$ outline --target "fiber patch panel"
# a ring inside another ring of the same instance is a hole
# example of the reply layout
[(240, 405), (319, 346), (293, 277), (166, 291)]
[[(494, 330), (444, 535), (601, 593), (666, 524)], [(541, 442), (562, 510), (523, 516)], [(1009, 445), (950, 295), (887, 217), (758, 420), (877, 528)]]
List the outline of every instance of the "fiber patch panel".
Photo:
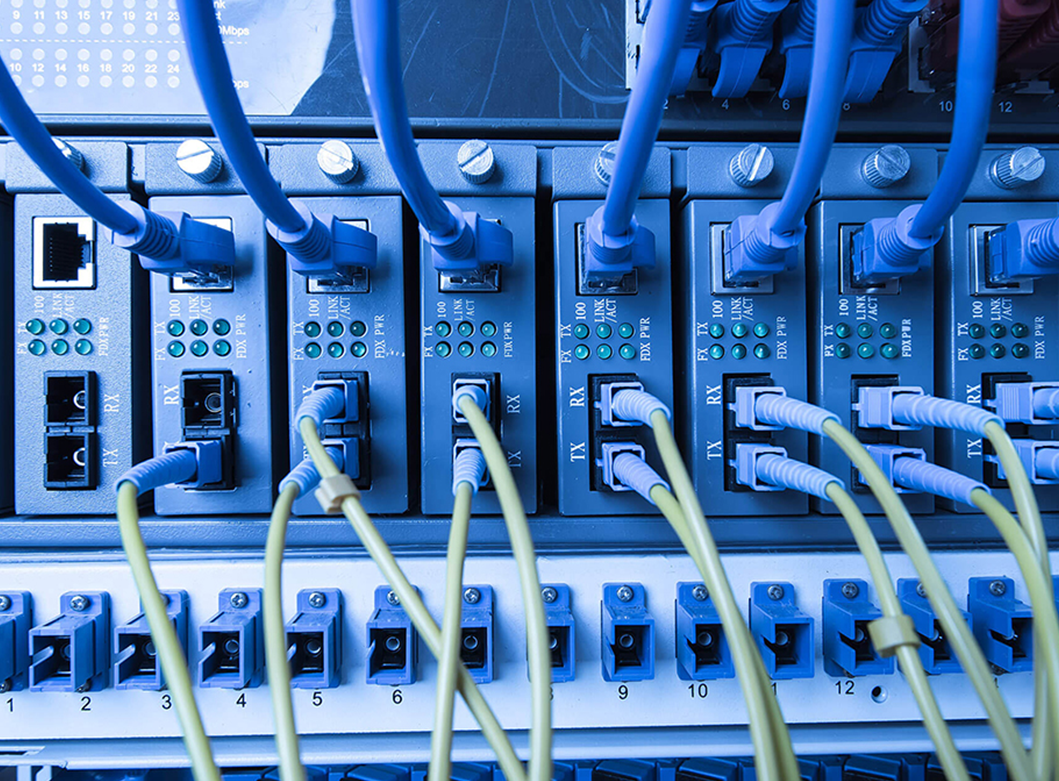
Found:
[[(746, 716), (736, 679), (725, 676), (687, 680), (680, 672), (686, 640), (676, 605), (690, 605), (681, 590), (700, 583), (687, 558), (647, 553), (637, 557), (556, 555), (540, 559), (542, 582), (567, 585), (576, 665), (573, 678), (553, 683), (555, 728), (697, 727), (744, 724)], [(831, 731), (850, 722), (886, 723), (892, 729), (919, 716), (903, 677), (893, 670), (865, 670), (854, 678), (830, 669), (828, 652), (837, 629), (826, 612), (836, 583), (839, 591), (864, 583), (868, 571), (856, 553), (746, 554), (726, 555), (725, 562), (741, 611), (753, 627), (768, 617), (777, 633), (798, 624), (811, 655), (797, 658), (807, 678), (774, 678), (784, 717), (799, 730), (852, 746)], [(296, 688), (293, 695), (300, 732), (308, 738), (333, 734), (337, 718), (347, 733), (375, 735), (430, 730), (436, 664), (413, 634), (402, 633), (403, 646), (418, 656), (416, 677), (375, 682), (367, 677), (386, 638), (373, 633), (382, 625), (379, 611), (393, 611), (397, 627), (404, 612), (390, 602), (372, 561), (358, 556), (291, 554), (285, 568), (284, 607), (296, 626), (297, 604), (313, 593), (327, 594), (325, 606), (340, 592), (344, 643), (334, 659), (335, 687)], [(6, 739), (11, 743), (94, 737), (176, 737), (179, 729), (160, 692), (136, 694), (111, 686), (79, 695), (29, 690), (10, 693), (15, 711), (0, 709)], [(251, 553), (195, 562), (183, 555), (160, 557), (154, 566), (162, 589), (187, 591), (186, 617), (192, 638), (189, 661), (194, 670), (215, 652), (214, 630), (223, 622), (230, 640), (238, 625), (239, 641), (230, 654), (232, 670), (257, 668), (250, 659), (254, 629), (238, 617), (253, 607), (261, 565)], [(35, 627), (55, 617), (60, 599), (106, 592), (111, 608), (102, 630), (109, 659), (114, 627), (135, 617), (141, 609), (125, 564), (105, 555), (70, 564), (55, 556), (33, 561), (8, 556), (0, 567), (0, 583), (18, 582), (33, 598)], [(524, 621), (515, 568), (508, 558), (485, 555), (467, 561), (465, 582), (483, 594), (492, 589), (492, 682), (481, 684), (493, 707), (506, 714), (508, 729), (526, 729), (529, 712), (519, 706), (527, 695)], [(195, 675), (196, 687), (208, 731), (215, 737), (262, 734), (271, 728), (267, 688), (215, 688)], [(617, 625), (632, 626), (621, 611), (641, 598), (653, 625), (653, 678), (607, 681), (601, 667), (609, 614)], [(938, 565), (958, 601), (965, 604), (978, 576), (991, 573), (990, 583), (1016, 570), (1009, 554), (969, 551), (936, 554)], [(962, 672), (939, 669), (930, 682), (954, 727), (972, 727), (980, 713), (965, 696), (967, 681)], [(435, 616), (442, 602), (443, 556), (408, 558), (403, 565)], [(1026, 671), (999, 674), (996, 682), (1016, 717), (1022, 718), (1032, 710), (1032, 675)], [(909, 562), (900, 554), (886, 554), (894, 578), (915, 577)], [(1020, 580), (1005, 580), (1015, 600), (1027, 599)], [(470, 714), (457, 710), (457, 729), (472, 730)], [(775, 601), (768, 591), (780, 584), (785, 594)], [(89, 696), (91, 710), (81, 715), (82, 696)], [(632, 598), (622, 603), (620, 588), (633, 590)], [(64, 620), (89, 614), (63, 610)], [(875, 601), (873, 587), (857, 593)], [(612, 756), (629, 756), (615, 745)]]

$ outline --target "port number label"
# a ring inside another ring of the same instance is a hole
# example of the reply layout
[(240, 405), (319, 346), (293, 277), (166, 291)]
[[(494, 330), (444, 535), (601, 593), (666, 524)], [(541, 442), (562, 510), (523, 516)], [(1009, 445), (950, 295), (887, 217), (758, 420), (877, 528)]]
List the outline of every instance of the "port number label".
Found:
[(241, 693), (239, 697), (235, 700), (235, 704), (242, 708), (245, 708), (247, 704), (245, 693)]
[(80, 710), (83, 712), (91, 712), (91, 698), (88, 696), (83, 696), (80, 701), (81, 702), (81, 706)]
[(311, 698), (311, 702), (314, 707), (320, 707), (323, 703), (322, 693), (319, 691), (314, 691)]
[(393, 692), (391, 698), (394, 705), (400, 705), (403, 701), (403, 692), (399, 689), (395, 689)]
[(170, 694), (163, 694), (161, 697), (161, 706), (162, 710), (169, 711), (172, 707), (172, 700)]
[(690, 684), (688, 689), (692, 699), (705, 699), (708, 695), (708, 686), (706, 683)]
[(619, 700), (626, 700), (629, 695), (629, 691), (628, 687), (624, 683), (618, 687), (617, 692)]
[(846, 680), (844, 681), (839, 681), (835, 682), (836, 691), (840, 695), (847, 695), (852, 696), (855, 692), (854, 680)]

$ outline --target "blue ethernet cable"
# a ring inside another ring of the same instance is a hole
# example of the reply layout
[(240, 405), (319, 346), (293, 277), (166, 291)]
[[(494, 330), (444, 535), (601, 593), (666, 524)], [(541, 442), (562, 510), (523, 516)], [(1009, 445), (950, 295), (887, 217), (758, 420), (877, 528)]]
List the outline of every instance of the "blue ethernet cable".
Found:
[(420, 223), (420, 233), (431, 249), (433, 267), (440, 272), (479, 272), (490, 266), (510, 265), (513, 261), (513, 243), (510, 231), (494, 222), (480, 218), (476, 212), (465, 212), (453, 203), (442, 200), (431, 184), (419, 158), (411, 128), (402, 81), (398, 15), (398, 4), (390, 0), (351, 0), (357, 53), (363, 81), (377, 134), (406, 199)]
[(230, 231), (192, 219), (187, 214), (154, 212), (134, 202), (116, 202), (107, 196), (74, 166), (57, 147), (55, 141), (26, 102), (4, 63), (0, 60), (0, 121), (25, 152), (58, 189), (105, 229), (104, 233), (115, 245), (138, 255), (142, 266), (151, 271), (205, 281), (215, 276), (217, 266), (232, 266), (234, 259), (234, 240)]
[(637, 199), (659, 129), (681, 46), (687, 31), (691, 8), (691, 0), (654, 0), (646, 22), (637, 74), (620, 130), (613, 173), (603, 205), (585, 221), (589, 252), (585, 258), (585, 277), (591, 282), (610, 284), (637, 268), (652, 268), (655, 263), (654, 235), (636, 222), (634, 214)]
[(854, 280), (860, 284), (874, 284), (915, 272), (930, 265), (929, 251), (940, 241), (946, 222), (959, 206), (974, 176), (987, 134), (996, 73), (998, 16), (998, 0), (966, 0), (958, 17), (960, 43), (957, 64), (956, 97), (953, 127), (949, 148), (939, 179), (925, 202), (907, 207), (895, 218), (879, 218), (869, 221), (854, 237)]
[(212, 0), (179, 0), (178, 4), (193, 70), (214, 129), (246, 191), (265, 216), (268, 233), (289, 253), (292, 270), (305, 276), (335, 280), (348, 276), (355, 269), (375, 268), (377, 257), (377, 238), (368, 231), (327, 214), (315, 215), (303, 201), (288, 200), (271, 174), (259, 150), (237, 94)]
[(989, 234), (988, 247), (991, 277), (996, 280), (1011, 280), (1030, 279), (1059, 273), (1059, 217), (1048, 219), (1033, 219), (1017, 220)]
[(731, 224), (728, 247), (725, 252), (726, 281), (739, 284), (750, 282), (793, 268), (797, 261), (795, 250), (804, 238), (806, 231), (804, 216), (818, 188), (838, 127), (853, 30), (854, 4), (846, 0), (818, 0), (814, 29), (813, 60), (808, 99), (799, 147), (793, 171), (781, 201), (765, 206), (759, 214), (740, 216)]

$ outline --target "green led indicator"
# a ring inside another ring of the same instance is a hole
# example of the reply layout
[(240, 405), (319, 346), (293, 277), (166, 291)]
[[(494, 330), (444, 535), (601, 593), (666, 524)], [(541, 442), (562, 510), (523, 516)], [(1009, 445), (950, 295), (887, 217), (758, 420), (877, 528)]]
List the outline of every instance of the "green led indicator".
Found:
[(887, 322), (880, 325), (879, 332), (881, 337), (885, 339), (893, 339), (897, 334), (897, 329), (895, 325)]
[(231, 350), (231, 344), (226, 340), (221, 339), (215, 342), (213, 346), (213, 349), (216, 355), (224, 357), (230, 354)]
[(597, 347), (597, 354), (599, 358), (606, 360), (612, 358), (613, 351), (609, 344), (602, 344)]
[[(365, 356), (367, 352), (367, 348), (364, 343), (359, 341), (353, 343), (351, 346), (351, 354), (357, 358), (361, 358)], [(447, 343), (440, 343), (445, 345), (445, 353), (441, 356), (444, 357), (448, 355), (450, 350)], [(438, 351), (440, 355), (440, 349)]]
[(53, 353), (57, 355), (64, 355), (68, 353), (69, 349), (69, 343), (63, 339), (57, 339), (52, 342), (51, 348)]
[(1024, 323), (1014, 323), (1011, 327), (1011, 333), (1014, 338), (1026, 338), (1030, 333), (1030, 329), (1028, 325)]
[(1030, 353), (1030, 348), (1024, 343), (1017, 343), (1012, 346), (1012, 355), (1016, 358), (1026, 358)]
[(627, 339), (632, 337), (635, 332), (633, 325), (629, 323), (621, 323), (618, 328), (618, 332), (621, 337)]
[[(366, 335), (367, 328), (366, 324), (362, 321), (357, 320), (350, 324), (350, 332), (352, 336), (359, 337)], [(448, 326), (447, 322), (445, 326)]]
[(973, 344), (969, 350), (969, 354), (972, 359), (980, 359), (984, 357), (986, 352), (985, 348), (980, 344)]
[(858, 336), (865, 339), (873, 337), (874, 329), (869, 323), (861, 323), (857, 328), (857, 332)]
[(630, 344), (623, 344), (619, 350), (619, 354), (623, 359), (632, 360), (636, 357), (636, 349)]
[(725, 329), (723, 325), (718, 323), (709, 325), (709, 333), (712, 338), (717, 339), (722, 338), (725, 333)]
[(474, 346), (469, 342), (461, 342), (457, 348), (459, 355), (466, 358), (472, 356), (474, 352)]
[(172, 336), (177, 337), (182, 336), (185, 330), (185, 327), (182, 321), (178, 320), (170, 320), (167, 325), (167, 332)]
[(484, 321), (480, 327), (480, 333), (485, 337), (489, 338), (495, 336), (497, 329), (496, 324), (490, 321)]
[(342, 357), (345, 351), (345, 349), (341, 343), (333, 342), (328, 345), (327, 350), (329, 356), (336, 359)]
[(231, 330), (231, 327), (229, 321), (225, 319), (219, 319), (213, 322), (213, 330), (216, 335), (221, 336), (225, 336), (229, 334)]
[(305, 348), (305, 353), (309, 358), (314, 359), (318, 358), (322, 353), (322, 349), (318, 343), (314, 342), (309, 342)]
[(982, 324), (974, 323), (969, 326), (968, 332), (971, 337), (975, 339), (980, 339), (984, 337), (986, 333), (986, 329)]
[(91, 332), (92, 328), (92, 325), (90, 320), (83, 318), (79, 318), (73, 322), (73, 328), (75, 332), (81, 335), (85, 335)]
[(342, 336), (345, 330), (343, 324), (337, 321), (332, 321), (327, 324), (327, 331), (328, 335), (334, 338), (338, 338)]
[[(435, 333), (438, 337), (446, 338), (452, 333), (452, 327), (447, 321), (439, 321), (435, 326)], [(354, 322), (354, 327), (351, 327), (351, 333), (355, 333), (354, 328), (356, 324)]]
[(305, 335), (311, 338), (316, 338), (321, 334), (322, 330), (320, 324), (314, 321), (310, 321), (305, 324), (304, 329)]
[(472, 322), (468, 321), (461, 321), (457, 327), (458, 334), (463, 337), (470, 337), (474, 332), (474, 326)]
[(709, 355), (711, 359), (718, 360), (724, 357), (724, 347), (719, 344), (713, 344), (709, 349)]
[(26, 323), (26, 330), (33, 335), (40, 335), (45, 329), (45, 323), (39, 319), (34, 318)]
[(39, 356), (45, 353), (47, 348), (43, 341), (36, 339), (30, 342), (27, 349), (32, 355)]
[(601, 323), (596, 327), (596, 332), (599, 337), (604, 339), (609, 338), (612, 334), (612, 329), (610, 325), (605, 323)]
[(850, 346), (844, 342), (840, 342), (835, 347), (835, 356), (840, 359), (845, 359), (851, 356), (852, 350)]
[(590, 350), (586, 345), (582, 344), (578, 344), (574, 349), (574, 356), (580, 360), (584, 360), (588, 358), (590, 354)]
[(583, 339), (587, 338), (590, 334), (590, 330), (588, 326), (582, 323), (578, 323), (580, 324), (575, 325), (573, 331), (574, 335), (579, 339)]
[(758, 338), (764, 338), (768, 336), (770, 332), (770, 328), (766, 323), (758, 322), (753, 327), (753, 333)]
[(91, 341), (84, 339), (80, 339), (76, 341), (74, 348), (79, 355), (87, 355), (92, 352), (93, 348)]
[(745, 344), (735, 344), (731, 349), (731, 355), (733, 359), (740, 360), (746, 358), (747, 350)]
[[(496, 355), (497, 351), (496, 345), (492, 342), (486, 341), (481, 346), (481, 352), (484, 357), (492, 357)], [(482, 328), (483, 334), (484, 332), (484, 328)]]
[(1007, 329), (1002, 323), (995, 323), (990, 326), (989, 331), (990, 336), (997, 339), (1005, 337), (1007, 333)]
[(770, 348), (764, 344), (756, 344), (753, 350), (754, 357), (761, 360), (769, 358), (771, 354)]
[(56, 318), (51, 321), (49, 325), (51, 331), (56, 334), (60, 335), (64, 334), (68, 331), (69, 325), (64, 319)]
[(190, 330), (193, 335), (202, 336), (208, 332), (208, 325), (204, 320), (196, 319), (191, 322), (190, 326)]
[(900, 352), (897, 346), (891, 343), (884, 343), (880, 348), (880, 353), (884, 359), (894, 359), (899, 357)]
[(871, 359), (875, 354), (875, 349), (871, 344), (863, 343), (858, 346), (857, 351), (860, 358), (865, 359)]
[(996, 358), (1003, 358), (1006, 354), (1006, 349), (1003, 344), (995, 343), (989, 348), (989, 353), (991, 357)]
[(737, 338), (742, 338), (746, 336), (749, 330), (747, 325), (743, 323), (736, 323), (731, 328), (732, 335)]
[(183, 343), (179, 341), (172, 341), (168, 344), (167, 351), (173, 357), (178, 358), (184, 355), (185, 351), (185, 347)]
[(444, 358), (448, 357), (451, 353), (451, 345), (446, 342), (439, 342), (435, 347), (435, 352), (439, 357)]
[(201, 340), (194, 340), (190, 346), (190, 350), (193, 355), (197, 357), (201, 357), (207, 354), (209, 350), (208, 344)]
[(840, 322), (835, 325), (835, 334), (838, 338), (843, 339), (849, 338), (852, 334), (852, 328), (848, 323)]

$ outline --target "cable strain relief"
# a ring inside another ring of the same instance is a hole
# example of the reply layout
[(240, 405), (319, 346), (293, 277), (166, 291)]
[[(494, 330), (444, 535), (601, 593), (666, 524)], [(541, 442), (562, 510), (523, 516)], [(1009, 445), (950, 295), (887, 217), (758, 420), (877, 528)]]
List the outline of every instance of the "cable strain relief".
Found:
[(730, 230), (731, 246), (730, 276), (733, 281), (752, 278), (753, 273), (758, 277), (793, 269), (799, 261), (794, 251), (802, 242), (806, 233), (806, 226), (803, 220), (792, 232), (782, 233), (773, 229), (772, 225), (780, 206), (779, 201), (766, 205), (757, 216), (746, 215), (734, 221)]
[(463, 415), (462, 411), (460, 407), (462, 401), (465, 397), (470, 399), (480, 410), (485, 410), (488, 403), (488, 397), (485, 390), (481, 385), (475, 384), (467, 384), (459, 387), (452, 395), (452, 407), (454, 412), (459, 415)]
[[(316, 488), (320, 480), (320, 475), (314, 463), (310, 457), (306, 457), (280, 481), (278, 489), (281, 494), (288, 486), (294, 485), (298, 486), (298, 496), (305, 496)], [(325, 449), (339, 470), (344, 469), (343, 456), (341, 448), (327, 447)]]
[(987, 493), (991, 493), (989, 488), (983, 483), (956, 472), (926, 461), (911, 457), (899, 457), (893, 461), (893, 479), (896, 484), (911, 490), (930, 494), (974, 506), (970, 494), (976, 489), (981, 489)]
[(795, 15), (795, 21), (793, 27), (793, 31), (794, 35), (804, 40), (812, 41), (814, 35), (816, 20), (816, 0), (799, 0), (794, 11)]
[(611, 404), (612, 415), (623, 421), (637, 421), (650, 427), (652, 415), (658, 411), (663, 412), (668, 420), (672, 421), (672, 416), (668, 407), (658, 398), (644, 391), (630, 390), (620, 390), (614, 395)]
[(856, 32), (857, 37), (866, 42), (877, 45), (883, 45), (889, 42), (906, 27), (923, 9), (927, 4), (927, 0), (873, 0), (859, 17)]
[(1059, 387), (1038, 388), (1033, 394), (1032, 402), (1034, 415), (1040, 418), (1049, 419), (1054, 419), (1059, 418)]
[(457, 454), (453, 466), (453, 495), (455, 496), (461, 483), (466, 483), (470, 485), (472, 493), (476, 494), (481, 486), (486, 482), (486, 473), (487, 467), (484, 455), (479, 447), (466, 447)]
[(299, 229), (292, 231), (285, 230), (270, 221), (266, 221), (267, 231), (285, 251), (303, 263), (308, 264), (324, 263), (331, 258), (331, 230), (316, 217), (304, 202), (292, 199), (290, 203), (303, 219), (303, 224)]
[(878, 258), (889, 266), (918, 268), (920, 259), (926, 252), (933, 248), (942, 237), (943, 228), (939, 228), (934, 234), (921, 238), (912, 236), (911, 231), (916, 216), (922, 208), (920, 203), (905, 208), (895, 219), (885, 221), (881, 228), (877, 230), (875, 241), (875, 250)]
[(318, 429), (322, 426), (324, 420), (337, 417), (342, 413), (345, 407), (345, 400), (344, 395), (340, 389), (334, 386), (325, 386), (314, 390), (304, 397), (297, 410), (295, 417), (296, 425), (299, 425), (304, 418), (311, 418)]
[(730, 34), (745, 43), (754, 42), (770, 31), (772, 24), (777, 15), (788, 5), (789, 0), (737, 0), (732, 4), (732, 8), (729, 18)]
[(983, 436), (986, 425), (992, 422), (1003, 428), (1005, 423), (998, 415), (982, 408), (964, 403), (933, 396), (907, 393), (895, 395), (893, 399), (892, 417), (895, 422), (907, 425), (929, 426), (956, 430)]
[(1049, 268), (1059, 266), (1059, 216), (1036, 224), (1026, 232), (1025, 245), (1025, 251), (1030, 262), (1038, 266)]
[(823, 425), (829, 420), (840, 422), (838, 415), (815, 405), (777, 393), (761, 393), (757, 397), (754, 407), (754, 414), (757, 419), (770, 425), (787, 427), (816, 434), (822, 434)]
[(189, 450), (177, 450), (156, 456), (133, 466), (120, 477), (115, 486), (116, 491), (125, 482), (135, 485), (138, 495), (166, 485), (183, 482), (191, 479), (195, 476), (198, 466), (195, 454)]
[(837, 483), (844, 488), (844, 484), (837, 477), (811, 465), (773, 453), (764, 453), (757, 457), (755, 467), (758, 477), (764, 482), (805, 493), (827, 500), (826, 490), (829, 484)]
[(429, 232), (420, 224), (420, 234), (440, 259), (435, 258), (434, 267), (438, 270), (469, 270), (479, 267), (475, 257), (475, 235), (474, 228), (467, 219), (462, 209), (450, 201), (443, 201), (454, 219), (451, 230), (444, 234)]
[(129, 234), (122, 234), (104, 228), (104, 234), (116, 246), (151, 260), (167, 260), (177, 257), (180, 252), (179, 231), (177, 225), (170, 219), (154, 212), (132, 201), (122, 201), (117, 204), (133, 216), (138, 224), (137, 230)]
[(671, 487), (656, 471), (641, 458), (631, 453), (625, 452), (615, 456), (613, 463), (613, 473), (616, 480), (632, 489), (642, 497), (653, 505), (654, 501), (650, 496), (651, 489), (660, 484), (668, 491)]
[(1046, 447), (1035, 450), (1033, 467), (1038, 476), (1047, 480), (1059, 480), (1059, 447)]

